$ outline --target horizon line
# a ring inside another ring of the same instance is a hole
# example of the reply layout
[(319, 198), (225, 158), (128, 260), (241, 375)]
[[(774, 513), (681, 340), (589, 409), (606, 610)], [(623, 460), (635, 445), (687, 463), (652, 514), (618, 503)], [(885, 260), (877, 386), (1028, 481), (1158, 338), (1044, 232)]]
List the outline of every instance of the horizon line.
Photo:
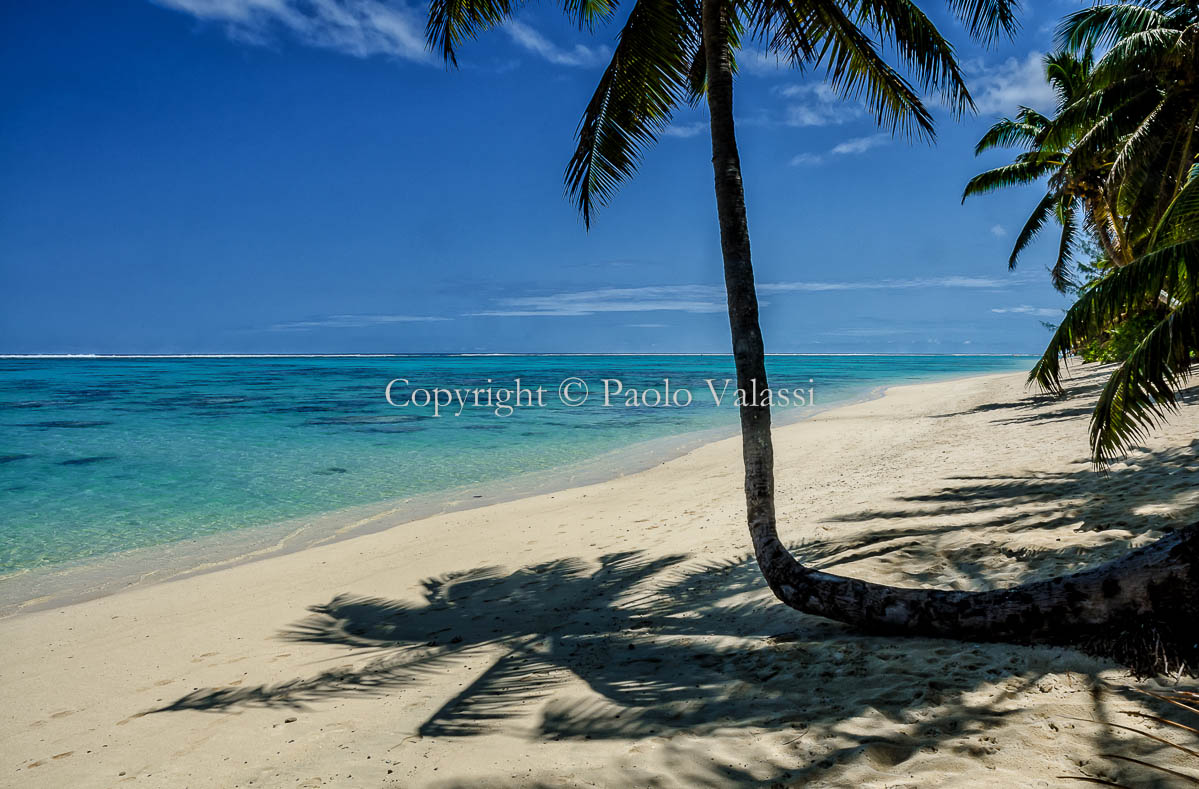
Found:
[[(267, 353), (259, 354), (237, 353), (113, 354), (77, 353), (0, 354), (0, 360), (55, 359), (59, 360), (80, 359), (178, 359), (201, 358), (215, 359), (232, 358), (408, 358), (431, 357), (514, 357), (524, 356), (545, 357), (563, 356), (570, 357), (626, 356), (702, 356), (725, 357), (732, 356), (732, 351), (724, 352), (424, 352), (402, 353)], [(906, 356), (927, 357), (939, 356), (956, 357), (1036, 357), (1040, 354), (1015, 352), (969, 353), (960, 352), (946, 353), (916, 352), (767, 352), (765, 356), (861, 356), (902, 357)]]

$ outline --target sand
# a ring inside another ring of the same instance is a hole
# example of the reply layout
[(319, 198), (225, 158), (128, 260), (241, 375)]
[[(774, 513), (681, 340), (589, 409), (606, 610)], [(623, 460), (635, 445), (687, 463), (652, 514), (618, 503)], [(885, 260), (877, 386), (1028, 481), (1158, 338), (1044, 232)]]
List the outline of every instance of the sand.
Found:
[[(603, 483), (431, 518), (361, 537), (60, 608), (0, 619), (0, 784), (21, 786), (304, 787), (713, 786), (994, 787), (1079, 785), (1058, 775), (1137, 776), (1100, 753), (1145, 755), (1178, 768), (1181, 755), (1150, 747), (1101, 721), (1143, 726), (1124, 711), (1158, 709), (1122, 686), (1169, 687), (1167, 679), (1136, 684), (1119, 666), (1066, 649), (866, 637), (847, 627), (787, 610), (771, 598), (746, 551), (738, 442), (715, 442), (644, 472)], [(1091, 471), (1085, 425), (1099, 379), (1090, 372), (1066, 402), (1029, 398), (1018, 373), (892, 388), (883, 398), (834, 410), (776, 431), (780, 530), (804, 560), (833, 571), (896, 584), (982, 589), (1089, 566), (1153, 539), (1199, 514), (1199, 405), (1192, 404), (1104, 478)]]

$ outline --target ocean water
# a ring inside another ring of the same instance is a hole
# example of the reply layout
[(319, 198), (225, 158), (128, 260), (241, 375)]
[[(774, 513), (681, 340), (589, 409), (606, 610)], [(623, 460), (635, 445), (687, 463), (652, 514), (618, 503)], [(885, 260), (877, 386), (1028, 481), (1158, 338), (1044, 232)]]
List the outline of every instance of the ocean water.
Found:
[[(407, 356), (403, 357), (152, 358), (0, 359), (0, 575), (87, 561), (127, 550), (239, 531), (356, 506), (461, 490), (535, 472), (548, 473), (604, 457), (618, 474), (622, 452), (670, 435), (735, 432), (734, 379), (731, 358), (722, 356)], [(776, 356), (768, 360), (772, 388), (799, 391), (805, 403), (777, 409), (776, 423), (798, 419), (824, 408), (862, 398), (885, 385), (1027, 369), (1028, 358), (941, 356)], [(440, 406), (422, 405), (421, 389), (463, 390), (464, 401)], [(525, 391), (511, 413), (498, 402), (504, 389), (511, 398), (517, 378)], [(559, 385), (570, 377), (583, 381), (590, 393), (583, 404), (578, 382), (560, 394)], [(384, 392), (393, 379), (408, 379), (392, 386), (392, 404)]]

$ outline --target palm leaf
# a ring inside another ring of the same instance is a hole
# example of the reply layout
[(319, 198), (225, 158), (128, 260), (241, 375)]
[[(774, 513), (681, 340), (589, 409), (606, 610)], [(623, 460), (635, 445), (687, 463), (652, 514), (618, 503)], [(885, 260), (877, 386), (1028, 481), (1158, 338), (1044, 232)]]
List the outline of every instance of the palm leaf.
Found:
[(699, 43), (694, 33), (698, 26), (697, 20), (684, 20), (680, 13), (680, 5), (672, 0), (637, 0), (620, 34), (619, 42), (578, 127), (576, 151), (567, 166), (565, 178), (568, 192), (582, 214), (585, 225), (589, 226), (595, 210), (606, 203), (621, 183), (634, 173), (642, 150), (655, 142), (659, 133), (669, 125), (674, 107), (682, 97), (694, 90), (690, 75), (693, 54)]
[(1109, 327), (1129, 314), (1157, 301), (1161, 293), (1191, 294), (1199, 273), (1199, 240), (1191, 239), (1156, 251), (1138, 258), (1126, 266), (1115, 269), (1083, 292), (1066, 313), (1043, 354), (1029, 373), (1029, 381), (1050, 392), (1062, 393), (1060, 360), (1088, 342), (1101, 337)]
[[(1003, 118), (989, 129), (979, 141), (975, 148), (975, 155), (979, 155), (988, 150), (1001, 147), (1021, 147), (1027, 150), (1033, 150), (1037, 145), (1038, 138), (1044, 129), (1043, 125), (1026, 121)], [(1021, 107), (1021, 112), (1029, 109)]]
[(1199, 162), (1191, 167), (1183, 187), (1173, 199), (1164, 213), (1162, 220), (1155, 229), (1150, 243), (1153, 248), (1181, 242), (1186, 239), (1199, 237)]
[(801, 8), (790, 0), (763, 0), (760, 11), (748, 20), (756, 36), (766, 38), (771, 50), (787, 56), (796, 67), (810, 65), (825, 69), (828, 83), (842, 98), (859, 101), (874, 114), (880, 126), (905, 135), (915, 134), (928, 138), (933, 137), (933, 120), (916, 92), (904, 77), (887, 63), (870, 37), (846, 14), (837, 0), (814, 0)]
[[(431, 49), (440, 54), (447, 64), (457, 66), (456, 51), (463, 42), (477, 38), (479, 34), (503, 24), (523, 4), (522, 0), (431, 0), (426, 27), (426, 39)], [(590, 30), (599, 22), (609, 19), (616, 12), (618, 0), (564, 0), (563, 10), (581, 29)]]
[(1072, 51), (1081, 51), (1111, 44), (1129, 35), (1162, 26), (1168, 17), (1151, 7), (1129, 3), (1099, 5), (1076, 12), (1066, 17), (1058, 28), (1057, 35), (1059, 46)]
[(962, 201), (970, 196), (989, 192), (1008, 187), (1031, 184), (1052, 173), (1057, 169), (1059, 163), (1038, 161), (1034, 157), (996, 168), (977, 175), (968, 182), (963, 194)]
[(465, 41), (475, 39), (480, 33), (499, 25), (510, 18), (517, 6), (512, 0), (431, 0), (426, 27), (426, 38), (431, 49), (440, 54), (447, 64), (457, 66), (456, 50)]
[(1002, 35), (1012, 36), (1020, 29), (1015, 13), (1020, 9), (1017, 0), (949, 0), (949, 6), (965, 25), (973, 37), (984, 42), (992, 40)]
[(917, 5), (909, 0), (866, 0), (857, 6), (857, 21), (879, 40), (888, 41), (894, 48), (904, 67), (924, 90), (939, 90), (943, 102), (956, 114), (972, 110), (974, 106), (952, 46), (942, 35)]
[[(1077, 219), (1074, 201), (1064, 201), (1059, 205), (1058, 214), (1058, 220), (1062, 227), (1058, 256), (1050, 272), (1053, 285), (1060, 292), (1067, 293), (1075, 286), (1070, 276), (1070, 269), (1077, 232)], [(1014, 254), (1008, 265), (1014, 266), (1015, 262)]]
[(1017, 238), (1009, 259), (1009, 269), (1015, 269), (1020, 255), (1034, 239), (1050, 216), (1057, 210), (1062, 198), (1056, 192), (1050, 192), (1043, 197), (1029, 217)]

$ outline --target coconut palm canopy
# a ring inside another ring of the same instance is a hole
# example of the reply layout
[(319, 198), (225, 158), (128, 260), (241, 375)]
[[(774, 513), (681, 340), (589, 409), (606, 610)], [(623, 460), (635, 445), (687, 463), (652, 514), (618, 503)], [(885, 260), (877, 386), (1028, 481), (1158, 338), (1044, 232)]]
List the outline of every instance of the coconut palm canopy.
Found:
[[(967, 185), (963, 198), (1013, 186), (1033, 184), (1046, 180), (1048, 189), (1017, 236), (1009, 261), (1009, 267), (1014, 269), (1022, 252), (1030, 245), (1050, 218), (1055, 218), (1062, 228), (1056, 261), (1051, 268), (1054, 286), (1066, 292), (1074, 284), (1071, 278), (1072, 253), (1078, 243), (1081, 214), (1085, 228), (1094, 232), (1106, 249), (1116, 250), (1109, 232), (1112, 216), (1104, 187), (1108, 166), (1094, 158), (1083, 160), (1071, 156), (1073, 146), (1087, 129), (1084, 125), (1064, 133), (1053, 120), (1032, 108), (1021, 106), (1013, 119), (1003, 118), (988, 131), (975, 147), (976, 155), (998, 147), (1024, 148), (1014, 162), (975, 176)], [(1047, 77), (1057, 97), (1059, 113), (1085, 95), (1093, 64), (1090, 51), (1079, 57), (1060, 51), (1045, 58)]]
[[(1060, 99), (1053, 119), (1023, 107), (1014, 119), (1000, 120), (979, 143), (978, 151), (998, 146), (1023, 148), (1014, 163), (977, 175), (966, 187), (965, 196), (1046, 179), (1047, 189), (1018, 238), (1009, 263), (1014, 267), (1021, 252), (1051, 217), (1061, 226), (1061, 242), (1051, 271), (1059, 290), (1079, 289), (1080, 299), (1067, 313), (1029, 379), (1055, 394), (1062, 392), (1061, 360), (1121, 331), (1134, 336), (1102, 394), (1092, 417), (1091, 440), (1095, 461), (1105, 464), (1140, 439), (1177, 407), (1177, 394), (1191, 374), (1199, 344), (1194, 291), (1199, 260), (1195, 165), (1199, 139), (1199, 8), (1194, 3), (1168, 1), (1102, 4), (1072, 14), (1062, 24), (1057, 37), (1062, 50), (1046, 58), (1047, 76)], [(1088, 230), (1104, 250), (1097, 276), (1080, 286), (1071, 276), (1079, 233)]]
[[(862, 102), (882, 126), (903, 135), (932, 138), (933, 118), (920, 97), (933, 90), (955, 114), (974, 108), (952, 46), (916, 4), (902, 0), (878, 0), (848, 3), (824, 0), (799, 6), (784, 0), (755, 0), (731, 3), (726, 8), (731, 56), (747, 41), (801, 69), (823, 69), (831, 86), (843, 97)], [(566, 184), (586, 223), (590, 224), (596, 212), (635, 171), (640, 157), (669, 124), (679, 105), (701, 101), (708, 77), (702, 43), (700, 0), (638, 0), (628, 9), (612, 56), (579, 123), (577, 149), (566, 169)], [(457, 64), (457, 52), (462, 43), (508, 20), (520, 5), (509, 0), (433, 0), (426, 29), (430, 45), (450, 64)], [(949, 4), (975, 37), (985, 40), (1016, 30), (1016, 0), (952, 0)], [(623, 10), (617, 0), (567, 0), (563, 11), (583, 29), (591, 30), (615, 20)], [(883, 54), (882, 40), (892, 52), (894, 65)]]
[[(1011, 266), (1052, 216), (1061, 227), (1061, 241), (1051, 270), (1059, 290), (1079, 289), (1080, 299), (1068, 312), (1029, 377), (1044, 389), (1060, 394), (1062, 359), (1103, 343), (1118, 331), (1134, 339), (1116, 358), (1120, 363), (1098, 400), (1091, 424), (1091, 447), (1097, 463), (1107, 463), (1165, 419), (1192, 370), (1199, 344), (1194, 302), (1199, 230), (1195, 208), (1195, 159), (1199, 143), (1199, 10), (1192, 2), (1158, 1), (1096, 5), (1068, 16), (1058, 32), (1060, 51), (1046, 57), (1047, 77), (1059, 98), (1054, 119), (1023, 107), (1014, 119), (1002, 119), (978, 142), (977, 153), (998, 146), (1023, 148), (1014, 162), (973, 177), (963, 196), (1046, 180), (1047, 188), (1013, 247)], [(1073, 282), (1072, 269), (1080, 231), (1088, 230), (1104, 252), (1090, 283)]]

